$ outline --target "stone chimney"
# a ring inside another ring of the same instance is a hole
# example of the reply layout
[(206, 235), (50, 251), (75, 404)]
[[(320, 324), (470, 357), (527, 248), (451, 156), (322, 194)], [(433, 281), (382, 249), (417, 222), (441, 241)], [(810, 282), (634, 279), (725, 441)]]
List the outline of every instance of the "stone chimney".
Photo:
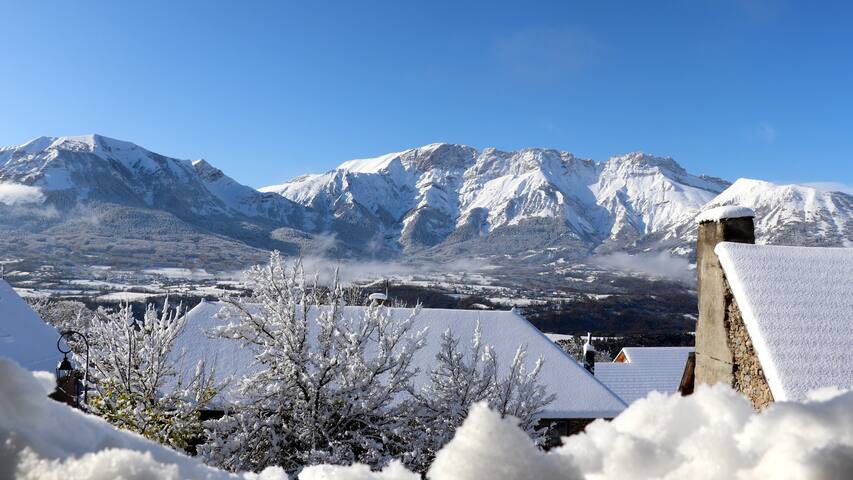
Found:
[(730, 206), (724, 206), (705, 211), (697, 217), (698, 227), (696, 255), (697, 276), (698, 282), (699, 318), (696, 326), (695, 381), (699, 383), (712, 384), (721, 382), (729, 385), (733, 385), (733, 356), (729, 347), (728, 336), (725, 325), (726, 303), (725, 297), (727, 288), (722, 267), (714, 251), (715, 246), (721, 242), (755, 243), (754, 224), (754, 213), (749, 208)]
[(372, 306), (378, 305), (383, 306), (387, 301), (388, 297), (387, 293), (371, 293), (368, 298)]

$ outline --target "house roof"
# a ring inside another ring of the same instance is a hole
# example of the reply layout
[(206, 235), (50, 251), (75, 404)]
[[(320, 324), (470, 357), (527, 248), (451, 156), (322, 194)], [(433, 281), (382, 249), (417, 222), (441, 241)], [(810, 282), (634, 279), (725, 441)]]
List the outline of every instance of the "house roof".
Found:
[(62, 357), (57, 348), (56, 343), (59, 337), (58, 332), (51, 326), (46, 324), (13, 289), (5, 280), (0, 279), (0, 356), (12, 359), (24, 368), (34, 371), (44, 370), (53, 371)]
[(715, 248), (775, 400), (801, 401), (807, 398), (810, 391), (826, 387), (853, 388), (853, 248), (784, 247), (723, 242)]
[[(441, 334), (449, 328), (460, 340), (460, 345), (468, 345), (479, 320), (483, 342), (493, 347), (501, 369), (508, 369), (519, 345), (526, 345), (528, 367), (532, 368), (535, 361), (541, 357), (544, 361), (539, 379), (556, 398), (543, 412), (543, 418), (612, 418), (625, 408), (624, 402), (591, 375), (572, 358), (514, 311), (501, 311), (422, 309), (415, 321), (414, 330), (428, 328), (426, 346), (416, 353), (413, 364), (421, 370), (414, 380), (416, 388), (429, 380), (429, 373), (435, 364), (435, 357), (439, 347)], [(239, 378), (262, 368), (253, 364), (254, 352), (233, 340), (211, 337), (209, 331), (228, 322), (216, 315), (225, 306), (218, 302), (202, 302), (187, 313), (187, 326), (177, 341), (177, 347), (185, 351), (184, 370), (191, 374), (197, 362), (203, 360), (216, 366), (218, 378), (224, 378), (229, 375)], [(412, 310), (404, 308), (388, 308), (393, 318), (401, 321), (409, 318)], [(221, 394), (218, 401), (229, 402), (236, 399), (234, 382)], [(344, 308), (344, 315), (360, 315), (364, 307), (349, 306)]]
[(687, 359), (690, 353), (694, 351), (694, 347), (624, 347), (616, 359), (624, 358), (624, 361), (604, 362), (595, 363), (595, 376), (628, 404), (646, 396), (653, 391), (664, 393), (673, 393), (677, 391), (682, 377)]
[(675, 365), (680, 363), (682, 367), (689, 353), (695, 351), (695, 347), (624, 347), (616, 357), (618, 359), (624, 356), (625, 362), (636, 364)]

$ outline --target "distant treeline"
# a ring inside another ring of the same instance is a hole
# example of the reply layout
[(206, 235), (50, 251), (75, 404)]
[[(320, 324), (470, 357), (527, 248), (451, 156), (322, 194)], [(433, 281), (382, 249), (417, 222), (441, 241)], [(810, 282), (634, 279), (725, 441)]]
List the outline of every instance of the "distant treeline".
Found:
[(683, 292), (653, 295), (614, 295), (603, 298), (590, 298), (573, 301), (554, 302), (546, 305), (526, 307), (523, 311), (526, 318), (544, 332), (571, 334), (584, 334), (592, 331), (594, 335), (613, 336), (637, 334), (687, 333), (695, 330), (695, 315), (697, 315), (697, 300), (694, 294)]

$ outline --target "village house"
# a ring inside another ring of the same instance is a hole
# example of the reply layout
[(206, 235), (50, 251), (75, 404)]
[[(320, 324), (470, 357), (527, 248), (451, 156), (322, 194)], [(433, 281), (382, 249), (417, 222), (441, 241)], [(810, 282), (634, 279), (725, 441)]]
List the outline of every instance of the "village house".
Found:
[[(542, 412), (541, 421), (552, 425), (555, 434), (565, 435), (579, 431), (594, 419), (615, 417), (626, 407), (625, 403), (571, 357), (515, 311), (492, 311), (435, 309), (423, 308), (416, 317), (413, 329), (417, 331), (427, 329), (426, 346), (416, 353), (413, 364), (420, 370), (413, 381), (415, 389), (429, 381), (429, 375), (435, 364), (442, 333), (449, 329), (459, 339), (461, 348), (469, 346), (478, 322), (481, 330), (482, 342), (493, 347), (500, 369), (508, 369), (519, 346), (526, 347), (528, 369), (541, 357), (544, 363), (538, 380), (557, 398)], [(176, 343), (176, 351), (183, 351), (185, 372), (190, 375), (198, 361), (204, 361), (215, 368), (218, 379), (232, 378), (238, 379), (253, 372), (254, 351), (236, 341), (211, 335), (212, 330), (228, 322), (219, 314), (225, 305), (220, 302), (202, 302), (187, 313), (187, 325)], [(214, 400), (214, 404), (223, 409), (238, 399), (236, 383), (232, 381)], [(407, 308), (388, 308), (393, 318), (400, 321), (408, 319), (412, 310)], [(364, 307), (348, 306), (344, 308), (344, 316), (362, 314)]]
[(753, 211), (738, 207), (722, 207), (702, 213), (698, 218), (697, 262), (699, 315), (696, 332), (695, 367), (684, 370), (686, 391), (692, 390), (691, 379), (697, 384), (726, 383), (744, 394), (758, 410), (775, 401), (804, 401), (817, 389), (853, 389), (853, 249), (755, 245)]
[(694, 352), (694, 347), (624, 347), (617, 355), (612, 362), (595, 362), (594, 367), (594, 376), (616, 394), (628, 405), (654, 391), (666, 394), (678, 392), (684, 370), (690, 356)]

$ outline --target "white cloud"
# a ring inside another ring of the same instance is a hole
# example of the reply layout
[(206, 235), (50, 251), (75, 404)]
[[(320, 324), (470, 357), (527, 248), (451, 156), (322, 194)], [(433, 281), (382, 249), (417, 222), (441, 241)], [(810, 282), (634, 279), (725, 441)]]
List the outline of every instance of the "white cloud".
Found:
[(40, 188), (22, 184), (14, 183), (0, 183), (0, 203), (10, 206), (19, 206), (35, 204), (39, 204), (43, 202), (45, 198)]
[(359, 282), (448, 273), (475, 273), (488, 270), (491, 266), (475, 260), (460, 260), (449, 263), (443, 263), (426, 261), (406, 262), (371, 260), (335, 260), (313, 255), (301, 258), (306, 273), (319, 275), (321, 283), (328, 284), (336, 267), (339, 269), (339, 280), (345, 284)]
[(663, 252), (656, 254), (644, 254), (632, 255), (620, 252), (610, 254), (590, 257), (590, 263), (598, 266), (619, 271), (642, 274), (647, 276), (664, 278), (686, 283), (691, 283), (695, 281), (695, 274), (690, 268), (690, 264), (686, 258), (672, 256)]
[(760, 139), (769, 144), (774, 143), (777, 137), (777, 132), (775, 128), (766, 121), (760, 121), (756, 129), (756, 134)]
[(516, 74), (529, 80), (549, 81), (574, 72), (586, 67), (600, 55), (603, 50), (602, 44), (586, 31), (575, 28), (558, 28), (543, 27), (519, 31), (496, 40), (496, 53), (499, 60)]

